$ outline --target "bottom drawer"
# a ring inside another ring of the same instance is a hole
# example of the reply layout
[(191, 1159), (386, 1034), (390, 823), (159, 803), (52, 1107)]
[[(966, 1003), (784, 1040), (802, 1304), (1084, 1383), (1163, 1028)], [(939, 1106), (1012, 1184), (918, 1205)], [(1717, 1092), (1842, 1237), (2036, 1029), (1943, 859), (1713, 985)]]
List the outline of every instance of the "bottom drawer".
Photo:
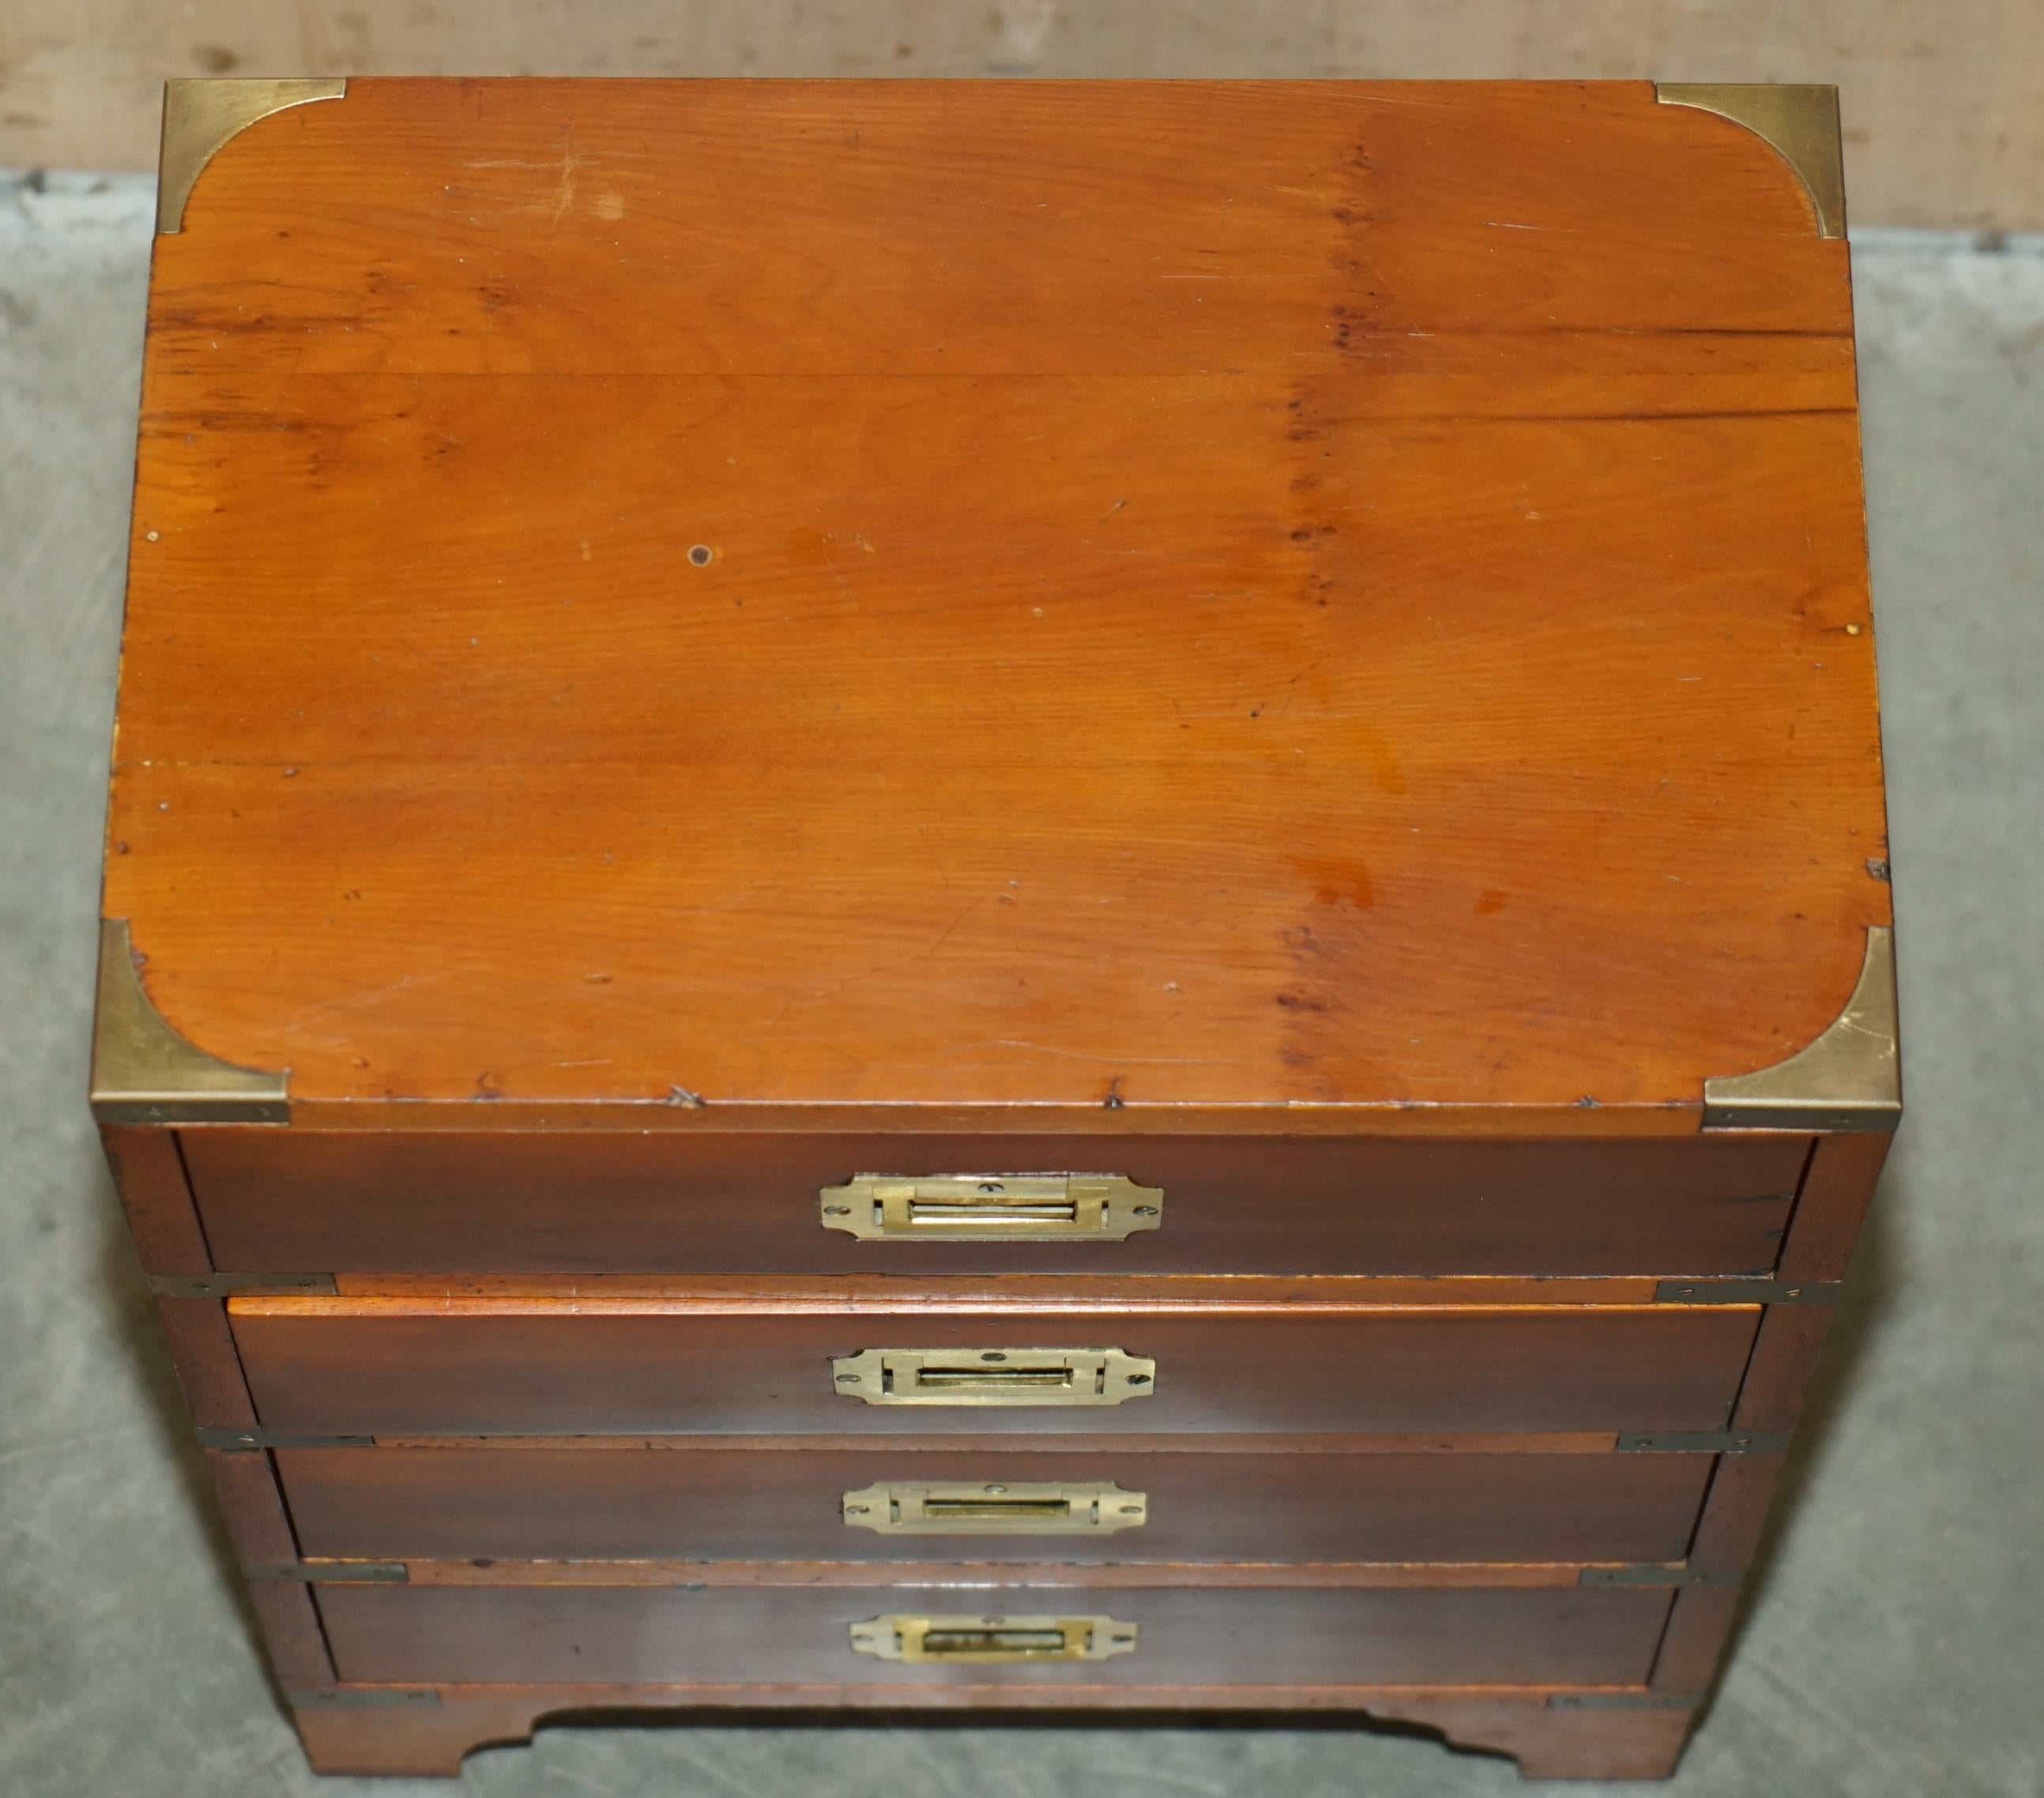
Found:
[(1024, 1585), (962, 1579), (939, 1585), (753, 1587), (423, 1586), (328, 1584), (315, 1587), (338, 1676), (343, 1681), (465, 1683), (912, 1683), (936, 1681), (1122, 1684), (1636, 1685), (1646, 1680), (1673, 1598), (1667, 1589), (1374, 1589), (1143, 1588), (1111, 1585)]

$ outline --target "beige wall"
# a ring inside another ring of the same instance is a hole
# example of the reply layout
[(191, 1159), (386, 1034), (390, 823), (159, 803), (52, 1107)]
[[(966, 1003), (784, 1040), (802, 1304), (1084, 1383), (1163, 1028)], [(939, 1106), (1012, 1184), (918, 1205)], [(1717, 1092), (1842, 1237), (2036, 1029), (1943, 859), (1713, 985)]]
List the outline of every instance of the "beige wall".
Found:
[(1836, 82), (1842, 90), (1852, 217), (1862, 223), (2044, 229), (2044, 0), (0, 0), (0, 165), (142, 169), (153, 163), (157, 82), (171, 75), (340, 73), (1577, 76)]

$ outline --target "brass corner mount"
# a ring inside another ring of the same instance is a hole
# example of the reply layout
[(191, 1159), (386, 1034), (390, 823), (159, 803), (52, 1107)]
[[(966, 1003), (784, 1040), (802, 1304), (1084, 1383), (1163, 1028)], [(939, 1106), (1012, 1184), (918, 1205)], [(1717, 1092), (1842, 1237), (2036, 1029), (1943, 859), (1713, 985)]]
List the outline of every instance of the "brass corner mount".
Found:
[(221, 1123), (282, 1124), (290, 1121), (285, 1074), (240, 1067), (210, 1055), (187, 1040), (163, 1019), (145, 991), (135, 963), (126, 919), (102, 920), (90, 1095), (94, 1115), (102, 1124), (133, 1125)]
[(156, 227), (159, 235), (180, 232), (186, 202), (196, 180), (214, 155), (244, 129), (279, 111), (315, 102), (345, 97), (345, 77), (273, 79), (176, 79), (166, 82), (160, 148)]
[(1899, 1016), (1892, 931), (1888, 926), (1870, 926), (1858, 981), (1842, 1012), (1813, 1042), (1782, 1062), (1747, 1074), (1705, 1081), (1703, 1128), (1848, 1131), (1892, 1131), (1900, 1121), (1902, 1101), (1899, 1047)]
[(1822, 238), (1843, 238), (1846, 235), (1845, 200), (1837, 89), (1827, 85), (1655, 83), (1656, 99), (1661, 104), (1693, 107), (1719, 115), (1755, 133), (1785, 160), (1800, 179), (1811, 199)]

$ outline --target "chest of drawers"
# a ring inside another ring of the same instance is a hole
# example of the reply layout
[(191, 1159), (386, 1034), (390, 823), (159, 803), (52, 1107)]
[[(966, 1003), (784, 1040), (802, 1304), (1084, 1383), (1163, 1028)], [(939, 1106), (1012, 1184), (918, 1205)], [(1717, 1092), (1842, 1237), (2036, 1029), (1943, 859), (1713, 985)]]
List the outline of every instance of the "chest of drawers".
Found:
[(1835, 107), (1828, 91), (1585, 84), (357, 81), (173, 83), (152, 288), (105, 897), (93, 1099), (280, 1685), (322, 1770), (436, 1773), (556, 1712), (758, 1706), (1335, 1712), (1422, 1725), (1562, 1777), (1666, 1773), (1715, 1677), (1808, 1375), (1900, 1106), (1892, 935)]

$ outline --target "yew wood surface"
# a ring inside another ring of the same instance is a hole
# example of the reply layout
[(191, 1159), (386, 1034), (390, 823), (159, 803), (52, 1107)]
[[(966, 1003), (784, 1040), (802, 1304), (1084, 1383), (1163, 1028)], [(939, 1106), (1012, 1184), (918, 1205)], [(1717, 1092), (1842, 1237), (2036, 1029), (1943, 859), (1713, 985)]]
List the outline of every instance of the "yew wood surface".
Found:
[[(1774, 1264), (1811, 1142), (1794, 1134), (1599, 1143), (1154, 1137), (1110, 1145), (1096, 1138), (486, 1131), (397, 1134), (218, 1128), (181, 1134), (211, 1251), (222, 1268), (280, 1272), (702, 1271), (960, 1274), (1009, 1272), (1664, 1275), (1766, 1272)], [(1117, 1243), (859, 1242), (820, 1223), (817, 1193), (860, 1174), (1012, 1173), (1048, 1167), (1119, 1173), (1165, 1192), (1162, 1227)]]
[[(238, 1298), (227, 1306), (250, 1393), (263, 1428), (286, 1433), (350, 1435), (598, 1434), (675, 1431), (913, 1435), (1216, 1431), (1709, 1430), (1724, 1427), (1756, 1329), (1757, 1307), (1361, 1308), (1350, 1313), (1104, 1316), (1058, 1312), (762, 1316), (655, 1301)], [(872, 1349), (1109, 1347), (1158, 1361), (1154, 1390), (1117, 1405), (999, 1407), (866, 1404), (834, 1388), (829, 1360)]]
[[(1239, 1679), (1246, 1667), (1272, 1685), (1317, 1682), (1628, 1684), (1645, 1680), (1670, 1605), (1661, 1589), (1358, 1590), (1158, 1589), (1007, 1592), (955, 1586), (756, 1589), (328, 1585), (314, 1588), (342, 1681), (843, 1681), (874, 1685), (1089, 1685)], [(1143, 1637), (1135, 1653), (1100, 1662), (988, 1665), (896, 1664), (853, 1653), (847, 1639), (851, 1623), (884, 1613), (978, 1614), (985, 1606), (1020, 1611), (1031, 1614), (1106, 1614), (1139, 1625)]]
[[(1093, 1450), (1062, 1458), (864, 1446), (857, 1452), (448, 1446), (278, 1450), (278, 1464), (302, 1553), (314, 1558), (849, 1562), (1633, 1562), (1681, 1560), (1689, 1545), (1712, 1460), (1700, 1454), (1293, 1454), (1283, 1457)], [(1105, 1480), (1147, 1496), (1147, 1519), (1139, 1527), (1101, 1535), (896, 1535), (847, 1525), (840, 1502), (847, 1491), (889, 1482), (1016, 1483)]]
[(1802, 186), (1756, 136), (1631, 84), (361, 81), (255, 125), (220, 152), (155, 255), (106, 912), (130, 919), (146, 987), (171, 1024), (217, 1055), (289, 1072), (295, 1116), (355, 1112), (409, 1128), (473, 1102), (647, 1128), (851, 1107), (984, 1128), (1017, 1110), (1076, 1131), (1331, 1106), (1342, 1129), (1424, 1129), (1453, 1106), (1550, 1131), (1693, 1131), (1703, 1080), (1780, 1060), (1835, 1016), (1889, 907), (1866, 582), (1846, 245), (1819, 238)]

